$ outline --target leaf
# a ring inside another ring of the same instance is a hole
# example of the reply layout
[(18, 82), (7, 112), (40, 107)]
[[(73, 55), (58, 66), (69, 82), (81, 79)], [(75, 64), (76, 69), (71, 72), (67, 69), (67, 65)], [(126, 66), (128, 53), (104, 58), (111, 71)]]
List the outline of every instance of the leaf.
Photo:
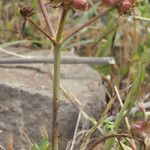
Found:
[(17, 41), (13, 41), (7, 42), (3, 44), (0, 45), (0, 47), (5, 48), (6, 47), (13, 46), (19, 44), (21, 44), (29, 42), (30, 41), (24, 40), (21, 40)]
[(21, 40), (17, 41), (12, 41), (1, 44), (0, 45), (1, 48), (4, 48), (16, 45), (20, 44), (29, 43), (43, 43), (41, 41), (33, 40)]
[(41, 146), (40, 145), (40, 150), (51, 150), (51, 146), (47, 138), (43, 141), (43, 142)]
[(136, 100), (138, 96), (139, 90), (142, 80), (143, 75), (144, 67), (142, 63), (140, 63), (139, 62), (138, 69), (135, 79), (134, 79), (132, 87), (128, 95), (127, 96), (124, 104), (115, 122), (115, 125), (114, 125), (117, 130), (119, 126), (120, 126), (121, 122), (126, 116), (130, 111), (134, 104), (134, 103)]
[(40, 147), (35, 143), (34, 142), (32, 149), (33, 150), (40, 150)]
[[(132, 107), (133, 107), (138, 95), (140, 86), (141, 86), (142, 80), (143, 72), (145, 69), (144, 65), (141, 63), (139, 63), (138, 68), (138, 69), (135, 79), (134, 79), (132, 87), (128, 95), (127, 96), (122, 108), (114, 124), (114, 131), (117, 132), (118, 128), (119, 130), (120, 124), (121, 124), (123, 119), (125, 119), (125, 118), (130, 112)], [(110, 139), (106, 141), (104, 146), (104, 150), (110, 150), (111, 146), (112, 147), (114, 140), (115, 139)]]
[(121, 142), (120, 143), (121, 145), (124, 150), (132, 150), (132, 149)]

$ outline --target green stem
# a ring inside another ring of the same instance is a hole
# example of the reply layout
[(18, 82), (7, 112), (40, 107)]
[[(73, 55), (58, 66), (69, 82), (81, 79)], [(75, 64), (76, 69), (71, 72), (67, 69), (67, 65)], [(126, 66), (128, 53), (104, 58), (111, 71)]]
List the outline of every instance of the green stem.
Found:
[(60, 78), (60, 58), (61, 53), (60, 49), (61, 47), (60, 45), (56, 45), (54, 48), (55, 52), (54, 50), (54, 79), (53, 83), (54, 81), (53, 86), (53, 122), (52, 127), (53, 125), (52, 141), (52, 150), (58, 150), (58, 133), (59, 135), (58, 130), (58, 118), (59, 102), (59, 94)]
[[(114, 124), (114, 132), (117, 132), (119, 128), (121, 123), (130, 112), (131, 108), (133, 107), (138, 95), (137, 93), (139, 92), (139, 88), (141, 84), (142, 81), (141, 81), (143, 70), (143, 64), (141, 63), (139, 63), (137, 74), (137, 75), (133, 83), (133, 85), (128, 95), (127, 96), (127, 97), (121, 110)], [(115, 139), (111, 139), (107, 140), (104, 146), (104, 150), (110, 150), (113, 144), (114, 140)]]
[(60, 21), (56, 37), (56, 44), (54, 44), (54, 75), (53, 92), (53, 122), (52, 127), (53, 125), (52, 142), (52, 150), (58, 150), (59, 148), (58, 144), (59, 140), (58, 138), (59, 134), (58, 127), (59, 122), (58, 119), (59, 101), (60, 89), (60, 68), (61, 52), (61, 44), (59, 44), (61, 41), (62, 35), (64, 28), (66, 18), (68, 10), (63, 7), (62, 9), (61, 18), (60, 16)]
[(60, 18), (60, 22), (57, 33), (56, 38), (56, 40), (58, 43), (61, 42), (62, 38), (62, 34), (64, 29), (66, 19), (68, 10), (69, 9), (65, 8), (65, 5), (62, 9), (61, 17)]

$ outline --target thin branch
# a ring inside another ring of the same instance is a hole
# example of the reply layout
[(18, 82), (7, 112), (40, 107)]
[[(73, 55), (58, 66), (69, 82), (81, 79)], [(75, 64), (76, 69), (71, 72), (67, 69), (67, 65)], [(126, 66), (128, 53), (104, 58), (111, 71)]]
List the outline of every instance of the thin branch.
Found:
[[(71, 65), (76, 64), (99, 64), (103, 65), (108, 64), (110, 65), (115, 64), (114, 58), (110, 57), (75, 57), (65, 56), (61, 58), (61, 64), (73, 64)], [(31, 56), (23, 56), (15, 53), (15, 54), (12, 52), (8, 52), (7, 50), (7, 53), (12, 55), (13, 54), (15, 56), (22, 57), (22, 59), (14, 58), (6, 58), (0, 59), (0, 64), (43, 64), (41, 63), (48, 64), (53, 64), (54, 62), (54, 58), (31, 58)], [(0, 50), (1, 52), (1, 47)], [(5, 50), (4, 52), (6, 52)]]
[(134, 16), (134, 19), (144, 21), (150, 22), (150, 18), (140, 17), (142, 16)]
[(44, 2), (43, 0), (39, 0), (39, 4), (44, 18), (50, 33), (53, 38), (57, 35), (56, 34), (54, 28), (52, 24), (49, 16)]
[(115, 26), (109, 30), (107, 28), (107, 31), (104, 35), (100, 36), (92, 46), (91, 49), (95, 49), (95, 48), (100, 41), (104, 39), (110, 34), (114, 31), (115, 31), (115, 29), (119, 26), (117, 25)]
[[(132, 150), (136, 150), (133, 146), (130, 140), (131, 139), (125, 138), (128, 142), (129, 143)], [(134, 141), (133, 138), (132, 140)]]
[(63, 39), (62, 44), (64, 42), (72, 36), (87, 26), (96, 21), (101, 17), (105, 15), (112, 10), (114, 9), (112, 8), (110, 9), (108, 9), (97, 15), (93, 18), (84, 24), (74, 30)]
[(59, 21), (59, 25), (57, 30), (56, 41), (59, 43), (61, 41), (64, 27), (67, 15), (68, 11), (67, 7), (66, 9), (65, 6), (63, 6), (61, 12), (60, 18)]
[(54, 45), (56, 42), (54, 39), (43, 30), (34, 23), (30, 18), (26, 17), (25, 19), (28, 21), (41, 32), (47, 37), (48, 37)]
[(117, 138), (117, 140), (122, 150), (125, 150), (123, 147), (119, 138)]
[[(107, 64), (111, 65), (116, 63), (115, 62), (114, 58), (108, 57), (77, 57), (65, 56), (61, 58), (61, 64), (99, 64), (103, 65)], [(3, 49), (3, 53), (4, 52), (15, 56), (22, 57), (22, 59), (14, 58), (6, 58), (0, 59), (0, 64), (38, 64), (42, 63), (47, 64), (53, 64), (54, 62), (54, 58), (31, 58), (31, 56), (26, 56), (17, 54), (13, 52), (4, 51)], [(0, 50), (1, 52), (1, 47)]]
[(119, 138), (117, 139), (122, 138), (129, 138), (134, 139), (138, 141), (144, 145), (145, 148), (145, 144), (143, 140), (139, 138), (134, 137), (128, 134), (110, 134), (112, 135), (108, 135), (104, 137), (100, 138), (93, 144), (89, 147), (89, 150), (93, 150), (94, 148), (95, 147), (99, 144), (107, 140), (108, 139), (115, 138)]

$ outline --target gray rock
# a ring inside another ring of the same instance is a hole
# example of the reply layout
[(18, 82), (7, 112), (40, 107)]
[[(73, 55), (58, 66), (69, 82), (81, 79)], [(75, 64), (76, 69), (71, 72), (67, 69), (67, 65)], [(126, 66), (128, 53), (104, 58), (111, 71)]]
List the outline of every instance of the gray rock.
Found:
[[(42, 127), (46, 128), (51, 140), (52, 118), (52, 85), (53, 87), (52, 77), (51, 73), (53, 69), (52, 65), (35, 65), (6, 65), (0, 67), (0, 144), (5, 147), (11, 133), (13, 135), (14, 139), (15, 150), (25, 149), (28, 150), (29, 148), (29, 144), (27, 139), (25, 135), (26, 134), (32, 142), (34, 141), (38, 143), (42, 142)], [(66, 89), (72, 92), (80, 101), (85, 111), (91, 116), (98, 118), (102, 109), (102, 103), (105, 99), (105, 92), (99, 75), (97, 72), (87, 65), (62, 65), (61, 72), (61, 76), (62, 86)], [(78, 109), (74, 105), (69, 102), (65, 96), (61, 92), (61, 100), (59, 114), (60, 140), (60, 150), (64, 150), (68, 140), (70, 140), (73, 136), (74, 131), (78, 114)], [(50, 51), (42, 51), (35, 52), (37, 51), (25, 53), (25, 55), (30, 55), (47, 56)], [(84, 120), (81, 125), (82, 128), (87, 128), (90, 124)]]

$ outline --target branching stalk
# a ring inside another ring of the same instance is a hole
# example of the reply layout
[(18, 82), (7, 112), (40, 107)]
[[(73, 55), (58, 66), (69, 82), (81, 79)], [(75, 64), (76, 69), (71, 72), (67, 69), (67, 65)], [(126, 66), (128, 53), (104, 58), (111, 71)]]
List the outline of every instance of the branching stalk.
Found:
[(58, 29), (55, 38), (55, 34), (47, 13), (47, 11), (43, 1), (41, 0), (39, 0), (42, 11), (42, 13), (45, 18), (45, 20), (52, 36), (51, 36), (44, 31), (33, 22), (29, 17), (31, 17), (32, 13), (32, 9), (28, 8), (29, 7), (22, 8), (21, 12), (22, 16), (47, 37), (48, 37), (53, 44), (54, 48), (54, 72), (53, 91), (53, 112), (52, 129), (52, 150), (57, 150), (59, 149), (58, 142), (59, 142), (58, 137), (59, 133), (58, 126), (59, 122), (58, 121), (59, 101), (60, 91), (60, 72), (61, 54), (61, 49), (63, 42), (64, 42), (69, 38), (81, 30), (97, 20), (102, 16), (106, 15), (106, 14), (112, 10), (113, 9), (108, 9), (96, 16), (83, 25), (79, 27), (74, 30), (62, 40), (62, 36), (64, 29), (66, 19), (68, 11), (69, 11), (69, 7), (68, 7), (64, 4), (61, 5), (62, 9), (59, 22)]
[(49, 16), (45, 5), (44, 0), (39, 0), (39, 5), (41, 9), (42, 13), (46, 23), (50, 33), (52, 37), (53, 37), (57, 36), (55, 35), (55, 31), (52, 24)]
[(47, 37), (48, 37), (53, 44), (55, 44), (55, 40), (43, 30), (39, 27), (36, 25), (37, 24), (33, 22), (30, 18), (26, 17), (25, 19), (28, 21), (41, 32)]
[(61, 58), (60, 60), (61, 56), (61, 46), (60, 42), (62, 37), (62, 35), (64, 28), (65, 23), (68, 10), (63, 7), (62, 8), (62, 12), (60, 18), (60, 20), (57, 33), (56, 38), (56, 44), (54, 44), (54, 75), (53, 92), (53, 125), (52, 142), (52, 150), (57, 150), (59, 149), (58, 144), (58, 136), (59, 134), (58, 123), (59, 125), (58, 121), (58, 117), (59, 103), (60, 87), (60, 66)]
[(65, 24), (66, 19), (68, 10), (67, 8), (64, 7), (66, 6), (62, 7), (62, 13), (61, 11), (60, 21), (57, 32), (56, 40), (58, 43), (61, 42), (62, 35)]
[(70, 33), (63, 39), (62, 44), (64, 42), (72, 36), (77, 33), (84, 28), (92, 23), (96, 21), (101, 17), (109, 13), (113, 8), (109, 8), (111, 9), (108, 9), (97, 15), (87, 22), (79, 27), (75, 29)]

